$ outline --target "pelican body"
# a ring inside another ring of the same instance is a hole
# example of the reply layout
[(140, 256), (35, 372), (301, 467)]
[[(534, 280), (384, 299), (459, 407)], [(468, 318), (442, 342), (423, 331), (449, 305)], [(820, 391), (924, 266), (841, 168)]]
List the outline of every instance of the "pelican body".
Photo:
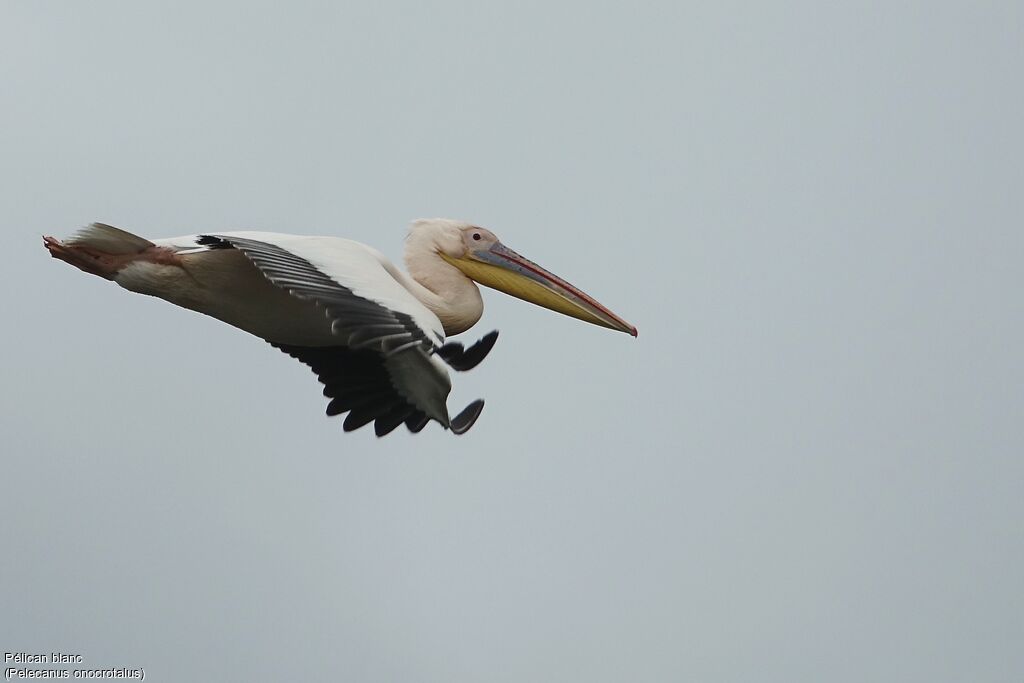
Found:
[(494, 330), (467, 349), (445, 337), (466, 331), (480, 319), (484, 305), (476, 282), (590, 323), (637, 335), (637, 329), (572, 285), (504, 246), (491, 231), (470, 224), (446, 219), (413, 221), (405, 244), (406, 275), (372, 247), (346, 239), (261, 232), (225, 232), (149, 240), (106, 224), (94, 223), (64, 241), (44, 236), (44, 244), (51, 255), (88, 273), (104, 277), (133, 292), (154, 296), (215, 318), (257, 336), (312, 368), (325, 388), (328, 416), (348, 412), (343, 425), (347, 432), (374, 421), (376, 434), (381, 437), (404, 423), (415, 434), (432, 419), (458, 435), (473, 426), (485, 403), (479, 398), (451, 419), (446, 402), (451, 388), (448, 367), (461, 372), (473, 368), (489, 353), (499, 335)]

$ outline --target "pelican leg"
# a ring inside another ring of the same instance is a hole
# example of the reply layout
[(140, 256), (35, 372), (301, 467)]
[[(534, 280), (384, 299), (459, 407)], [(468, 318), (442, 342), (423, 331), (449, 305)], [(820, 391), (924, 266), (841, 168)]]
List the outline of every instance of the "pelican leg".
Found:
[(447, 364), (457, 371), (466, 371), (474, 368), (487, 356), (496, 342), (499, 332), (495, 330), (487, 334), (466, 350), (460, 342), (450, 342), (442, 346), (437, 352)]
[(481, 413), (484, 406), (484, 399), (477, 399), (471, 403), (458, 414), (455, 418), (451, 420), (451, 429), (454, 434), (461, 435), (468, 431), (475, 423)]

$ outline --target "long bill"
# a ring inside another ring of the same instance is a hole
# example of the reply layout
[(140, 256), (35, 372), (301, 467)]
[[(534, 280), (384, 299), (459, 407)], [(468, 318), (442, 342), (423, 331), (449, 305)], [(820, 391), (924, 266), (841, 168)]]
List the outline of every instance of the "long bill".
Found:
[(469, 250), (463, 258), (452, 258), (442, 254), (445, 259), (475, 281), (526, 301), (593, 324), (628, 333), (636, 338), (637, 329), (591, 297), (579, 289), (500, 243), (496, 242), (488, 247)]

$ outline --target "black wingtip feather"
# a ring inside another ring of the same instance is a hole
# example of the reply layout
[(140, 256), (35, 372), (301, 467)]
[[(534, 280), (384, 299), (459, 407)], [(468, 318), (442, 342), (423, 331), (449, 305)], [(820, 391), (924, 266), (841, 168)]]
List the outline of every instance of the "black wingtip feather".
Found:
[(211, 249), (229, 249), (234, 247), (225, 239), (211, 235), (200, 235), (195, 240), (196, 244), (207, 247)]
[(302, 347), (273, 343), (279, 349), (310, 367), (324, 385), (324, 395), (330, 399), (325, 413), (330, 416), (348, 412), (343, 423), (344, 431), (352, 431), (374, 421), (377, 434), (382, 436), (392, 431), (404, 422), (414, 434), (423, 429), (429, 420), (426, 415), (411, 405), (397, 393), (391, 384), (380, 353), (368, 350), (355, 350), (342, 347)]
[(410, 432), (414, 433), (414, 434), (419, 432), (426, 426), (429, 421), (427, 415), (418, 411), (408, 417), (405, 421), (405, 423)]
[(355, 408), (347, 415), (343, 423), (343, 430), (346, 432), (354, 431), (374, 420), (380, 414), (376, 410)]
[(391, 411), (375, 420), (374, 425), (375, 432), (378, 437), (384, 436), (392, 431), (404, 422), (410, 415), (414, 409), (404, 404), (398, 404), (391, 409)]

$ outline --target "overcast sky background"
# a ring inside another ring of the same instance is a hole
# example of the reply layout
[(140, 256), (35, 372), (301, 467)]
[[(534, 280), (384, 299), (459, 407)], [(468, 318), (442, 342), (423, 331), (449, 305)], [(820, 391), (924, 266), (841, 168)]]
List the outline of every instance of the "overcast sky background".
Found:
[[(1024, 397), (1024, 229), (1024, 108), (1022, 3), (648, 3), (4, 2), (0, 6), (0, 219), (4, 237), (0, 494), (0, 650), (81, 653), (87, 666), (144, 666), (151, 681), (1017, 681), (1024, 679)], [(459, 439), (432, 424), (421, 434), (342, 433), (309, 370), (246, 333), (87, 275), (46, 256), (40, 234), (65, 235), (96, 219), (154, 238), (235, 228), (338, 235), (370, 243), (398, 261), (408, 221), (433, 215), (465, 219), (493, 229), (505, 243), (581, 287), (640, 328), (638, 340), (485, 291), (485, 318), (466, 337), (500, 329), (499, 345), (477, 370), (454, 377), (453, 407), (483, 395), (488, 405), (473, 431)]]

